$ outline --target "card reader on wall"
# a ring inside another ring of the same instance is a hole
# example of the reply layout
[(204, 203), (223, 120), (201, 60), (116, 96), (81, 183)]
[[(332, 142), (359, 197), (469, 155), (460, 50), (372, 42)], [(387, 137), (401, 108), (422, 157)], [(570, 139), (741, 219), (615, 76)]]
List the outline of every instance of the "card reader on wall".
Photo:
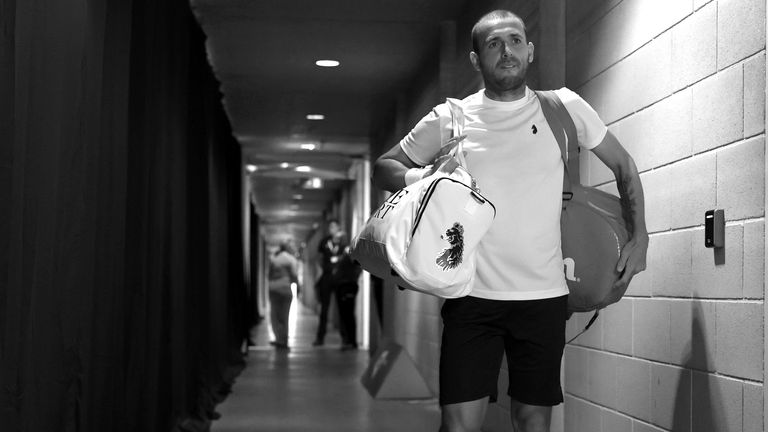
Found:
[(709, 210), (705, 212), (705, 246), (708, 248), (720, 248), (724, 247), (724, 237), (725, 225), (724, 210), (720, 209), (715, 210)]

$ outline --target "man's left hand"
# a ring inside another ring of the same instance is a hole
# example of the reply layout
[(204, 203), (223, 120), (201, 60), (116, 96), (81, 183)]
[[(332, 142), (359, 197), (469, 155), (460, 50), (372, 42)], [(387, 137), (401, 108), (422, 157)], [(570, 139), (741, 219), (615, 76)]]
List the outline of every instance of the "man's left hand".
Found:
[(625, 289), (633, 277), (637, 274), (646, 269), (646, 257), (648, 245), (648, 237), (645, 233), (644, 235), (635, 235), (624, 247), (621, 252), (619, 260), (616, 269), (621, 275), (620, 279), (613, 286), (613, 290)]

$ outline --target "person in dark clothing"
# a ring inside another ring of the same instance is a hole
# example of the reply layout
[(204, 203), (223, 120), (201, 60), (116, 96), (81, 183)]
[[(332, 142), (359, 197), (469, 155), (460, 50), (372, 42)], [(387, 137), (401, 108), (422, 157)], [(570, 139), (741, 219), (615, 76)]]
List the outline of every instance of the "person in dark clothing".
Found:
[(362, 270), (359, 264), (351, 258), (349, 246), (344, 243), (343, 251), (334, 269), (332, 277), (334, 282), (336, 299), (339, 312), (340, 324), (340, 332), (342, 340), (341, 350), (355, 350), (358, 346), (356, 337), (357, 331), (355, 313), (355, 303), (358, 290), (358, 279)]
[(328, 314), (330, 303), (330, 299), (334, 289), (332, 277), (334, 267), (343, 253), (343, 249), (340, 243), (341, 237), (341, 230), (338, 220), (329, 220), (327, 228), (328, 234), (321, 240), (318, 246), (319, 259), (322, 272), (316, 284), (316, 290), (318, 301), (320, 305), (320, 313), (318, 326), (314, 346), (319, 346), (323, 345), (327, 328)]

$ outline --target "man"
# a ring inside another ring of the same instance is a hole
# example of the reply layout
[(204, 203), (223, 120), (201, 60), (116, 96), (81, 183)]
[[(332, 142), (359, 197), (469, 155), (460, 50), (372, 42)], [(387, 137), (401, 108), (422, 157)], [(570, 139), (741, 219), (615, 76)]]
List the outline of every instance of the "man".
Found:
[[(482, 17), (472, 29), (473, 50), (470, 54), (471, 65), (481, 73), (485, 88), (461, 101), (465, 119), (465, 136), (449, 139), (451, 123), (447, 107), (443, 103), (422, 119), (406, 137), (376, 161), (373, 176), (375, 185), (392, 192), (432, 173), (437, 167), (450, 173), (458, 164), (448, 153), (462, 139), (467, 164), (483, 193), (498, 209), (494, 224), (477, 248), (477, 277), (471, 296), (446, 301), (442, 310), (443, 326), (440, 366), (441, 431), (479, 431), (489, 402), (496, 401), (498, 372), (504, 352), (508, 360), (512, 422), (516, 432), (549, 431), (551, 407), (563, 401), (559, 377), (565, 334), (568, 289), (564, 277), (559, 225), (564, 171), (559, 147), (545, 119), (536, 95), (525, 85), (526, 71), (534, 56), (534, 45), (528, 41), (523, 19), (508, 11), (494, 11)], [(627, 213), (634, 223), (632, 238), (623, 250), (616, 269), (623, 274), (617, 285), (626, 285), (636, 273), (644, 270), (648, 239), (645, 223), (642, 186), (633, 160), (586, 102), (567, 88), (556, 91), (576, 124), (580, 146), (590, 150), (613, 171)]]
[(318, 257), (322, 271), (321, 275), (316, 284), (316, 290), (319, 302), (321, 307), (318, 326), (314, 346), (323, 346), (327, 328), (328, 314), (330, 304), (330, 300), (334, 287), (332, 276), (334, 268), (343, 252), (343, 248), (340, 243), (342, 233), (340, 227), (338, 220), (333, 219), (328, 221), (327, 230), (328, 234), (322, 239), (318, 245)]
[(345, 238), (344, 233), (340, 231), (338, 235), (340, 245), (342, 250), (331, 276), (339, 315), (339, 328), (342, 341), (341, 351), (355, 350), (358, 348), (357, 339), (357, 330), (355, 312), (356, 297), (358, 292), (358, 279), (361, 273), (362, 269), (358, 263), (352, 259), (349, 252), (350, 248)]

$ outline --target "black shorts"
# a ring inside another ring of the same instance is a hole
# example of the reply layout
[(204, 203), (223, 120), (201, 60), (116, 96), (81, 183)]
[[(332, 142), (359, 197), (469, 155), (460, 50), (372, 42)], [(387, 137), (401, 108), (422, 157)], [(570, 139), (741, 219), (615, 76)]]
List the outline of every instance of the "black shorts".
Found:
[(489, 396), (492, 403), (497, 399), (497, 383), (503, 355), (506, 351), (509, 376), (509, 396), (516, 401), (530, 405), (553, 406), (563, 402), (560, 380), (560, 365), (565, 342), (565, 325), (567, 314), (567, 296), (540, 300), (502, 301), (468, 297), (447, 300), (442, 307), (443, 328), (440, 364), (440, 404), (444, 405), (477, 400)]

